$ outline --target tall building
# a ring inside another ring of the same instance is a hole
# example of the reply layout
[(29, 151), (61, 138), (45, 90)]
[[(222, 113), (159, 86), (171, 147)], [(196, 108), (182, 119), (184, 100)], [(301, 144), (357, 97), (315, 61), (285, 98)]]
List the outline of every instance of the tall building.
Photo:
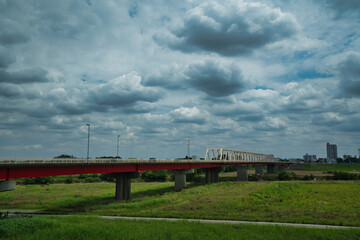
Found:
[(336, 163), (336, 159), (338, 158), (337, 147), (337, 145), (336, 144), (332, 144), (328, 143), (326, 144), (327, 150), (327, 162), (330, 163)]
[(316, 155), (309, 155), (307, 152), (306, 155), (303, 155), (303, 158), (305, 162), (315, 162), (317, 159)]

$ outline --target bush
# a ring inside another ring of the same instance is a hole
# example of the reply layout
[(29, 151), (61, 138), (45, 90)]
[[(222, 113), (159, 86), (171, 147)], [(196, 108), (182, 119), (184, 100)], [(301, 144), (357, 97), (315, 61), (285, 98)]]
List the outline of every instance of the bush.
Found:
[(80, 174), (78, 178), (81, 179), (86, 179), (87, 177), (88, 176), (84, 174)]
[(102, 181), (111, 182), (115, 182), (115, 178), (113, 177), (108, 173), (102, 173), (104, 174), (100, 174), (100, 178)]
[(101, 182), (101, 181), (100, 177), (96, 176), (96, 177), (91, 176), (86, 178), (85, 177), (85, 182), (88, 183)]
[(74, 176), (71, 175), (67, 176), (67, 177), (64, 182), (69, 184), (72, 183), (73, 183), (74, 179), (73, 181), (73, 177)]
[(20, 179), (16, 181), (17, 183), (26, 185), (35, 184), (49, 184), (54, 183), (55, 179), (55, 177), (48, 176), (50, 177), (43, 177), (27, 178)]
[(359, 175), (357, 174), (350, 173), (344, 172), (336, 172), (335, 170), (334, 175), (332, 178), (334, 180), (357, 180), (359, 179)]
[(224, 168), (224, 172), (233, 172), (237, 171), (237, 170), (236, 166), (225, 166)]
[[(204, 178), (202, 174), (204, 174), (204, 170), (202, 169), (194, 169), (194, 173), (190, 174), (186, 174), (186, 180), (189, 182), (204, 182)], [(174, 176), (172, 176), (172, 180), (174, 180)]]
[(286, 181), (289, 180), (296, 179), (296, 174), (293, 172), (289, 172), (291, 173), (284, 171), (282, 171), (278, 173), (278, 180), (282, 181)]
[(155, 181), (161, 182), (165, 182), (167, 180), (168, 176), (166, 171), (164, 170), (160, 170), (158, 171), (146, 171), (142, 172), (141, 177), (145, 182), (157, 182)]
[(265, 181), (274, 181), (278, 180), (277, 176), (266, 176), (266, 175), (261, 178)]
[(248, 177), (248, 181), (259, 181), (259, 177), (255, 175), (250, 174)]
[(304, 180), (306, 181), (307, 180), (314, 180), (315, 178), (310, 172), (310, 175), (306, 175), (301, 179)]

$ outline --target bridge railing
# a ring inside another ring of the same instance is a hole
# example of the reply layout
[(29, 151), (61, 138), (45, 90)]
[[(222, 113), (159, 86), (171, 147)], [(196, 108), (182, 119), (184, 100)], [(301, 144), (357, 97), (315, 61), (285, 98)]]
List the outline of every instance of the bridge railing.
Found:
[(222, 148), (208, 148), (206, 152), (205, 159), (205, 160), (209, 161), (214, 160), (225, 160), (234, 161), (253, 162), (275, 162), (274, 156), (271, 154), (265, 154), (249, 152), (243, 151), (226, 149)]
[(18, 165), (25, 164), (72, 164), (76, 164), (97, 163), (118, 163), (124, 161), (120, 159), (89, 159), (89, 160), (85, 158), (69, 159), (58, 159), (54, 158), (56, 159), (9, 159), (3, 160), (5, 159), (0, 159), (0, 165), (5, 164), (20, 164)]

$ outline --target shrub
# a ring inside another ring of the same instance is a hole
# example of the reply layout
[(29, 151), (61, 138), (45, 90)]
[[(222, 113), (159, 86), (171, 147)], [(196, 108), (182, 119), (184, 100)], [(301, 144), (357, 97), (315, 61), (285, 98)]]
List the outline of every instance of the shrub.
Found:
[(100, 178), (102, 181), (111, 182), (115, 182), (115, 178), (113, 177), (108, 173), (102, 173), (104, 174), (100, 174)]
[(93, 174), (91, 175), (90, 175), (85, 178), (85, 182), (87, 183), (100, 182), (101, 182), (101, 180), (100, 176), (96, 175), (98, 174)]
[(266, 175), (261, 178), (265, 181), (274, 181), (278, 180), (277, 176), (266, 176)]
[(84, 174), (80, 174), (78, 178), (81, 179), (86, 179), (87, 177), (88, 176)]
[(156, 182), (154, 181), (165, 182), (167, 180), (168, 176), (166, 171), (164, 170), (161, 170), (157, 171), (148, 171), (142, 172), (141, 177), (145, 182)]
[(74, 179), (73, 181), (73, 177), (74, 176), (71, 175), (67, 176), (67, 177), (64, 182), (70, 184), (68, 183), (73, 183)]
[(310, 175), (306, 175), (301, 179), (304, 180), (314, 180), (315, 178), (310, 172)]
[(224, 172), (233, 172), (237, 171), (236, 166), (225, 166), (224, 168)]
[(248, 181), (259, 181), (259, 177), (255, 175), (250, 174), (248, 177)]
[(333, 180), (357, 180), (359, 179), (359, 175), (351, 173), (343, 172), (337, 172), (335, 171), (334, 173)]
[[(204, 182), (204, 178), (202, 174), (204, 174), (204, 170), (202, 169), (194, 169), (194, 173), (190, 174), (187, 174), (186, 176), (186, 180), (190, 182)], [(175, 176), (172, 176), (172, 181), (174, 177)]]
[(29, 178), (25, 178), (17, 180), (17, 183), (26, 185), (35, 184), (49, 184), (54, 183), (55, 179), (55, 177), (48, 176), (50, 177), (41, 177)]
[(289, 180), (296, 179), (296, 174), (293, 172), (289, 172), (291, 173), (284, 171), (282, 171), (278, 173), (278, 180), (283, 181)]

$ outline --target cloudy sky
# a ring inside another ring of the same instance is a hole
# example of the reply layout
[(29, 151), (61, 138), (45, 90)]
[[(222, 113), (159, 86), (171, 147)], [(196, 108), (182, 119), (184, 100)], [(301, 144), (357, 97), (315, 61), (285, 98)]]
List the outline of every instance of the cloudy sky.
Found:
[(0, 0), (0, 157), (53, 157), (63, 153), (86, 158), (87, 144), (87, 123), (91, 124), (90, 157), (116, 155), (117, 135), (120, 135), (120, 157), (169, 158), (183, 157), (187, 154), (186, 139), (191, 139), (191, 153), (204, 157), (206, 148), (218, 147), (273, 154), (281, 158), (301, 157), (306, 153), (326, 157), (326, 142), (337, 143), (339, 155), (346, 154), (357, 155), (360, 142), (360, 0), (315, 0), (295, 1), (275, 0), (241, 1), (136, 1), (64, 0), (60, 1), (38, 0)]

